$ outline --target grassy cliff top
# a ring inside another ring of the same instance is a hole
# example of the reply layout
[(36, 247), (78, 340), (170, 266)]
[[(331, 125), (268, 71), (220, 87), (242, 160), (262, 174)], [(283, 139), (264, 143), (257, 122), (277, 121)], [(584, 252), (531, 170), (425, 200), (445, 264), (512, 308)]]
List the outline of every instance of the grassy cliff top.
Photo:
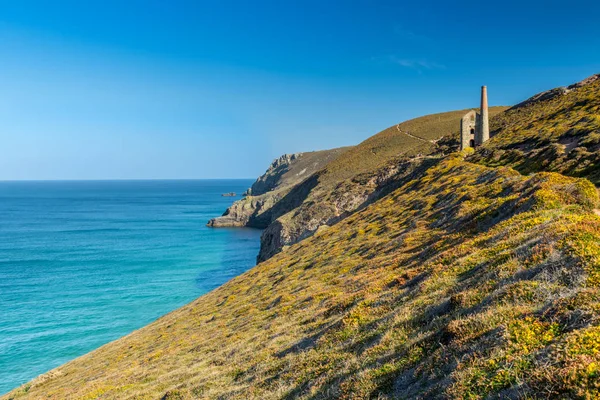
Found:
[[(412, 157), (431, 153), (435, 148), (434, 143), (443, 136), (459, 133), (460, 119), (470, 110), (458, 110), (419, 117), (406, 121), (388, 128), (382, 131), (351, 148), (326, 166), (320, 180), (325, 184), (336, 183), (358, 175), (373, 172), (401, 157)], [(495, 115), (509, 108), (499, 106), (490, 108), (490, 117)]]
[(490, 166), (508, 165), (525, 174), (540, 171), (553, 171), (572, 176), (585, 177), (600, 186), (600, 80), (573, 85), (568, 92), (561, 91), (555, 96), (511, 109), (491, 119), (492, 137), (471, 159)]
[(144, 328), (54, 370), (4, 397), (8, 399), (68, 398), (173, 399), (204, 398), (274, 399), (375, 398), (483, 398), (489, 396), (594, 397), (600, 395), (600, 287), (600, 218), (592, 212), (598, 201), (597, 191), (588, 181), (545, 172), (525, 178), (509, 168), (491, 168), (466, 162), (460, 154), (445, 158), (416, 178), (365, 209), (303, 241), (199, 299)]

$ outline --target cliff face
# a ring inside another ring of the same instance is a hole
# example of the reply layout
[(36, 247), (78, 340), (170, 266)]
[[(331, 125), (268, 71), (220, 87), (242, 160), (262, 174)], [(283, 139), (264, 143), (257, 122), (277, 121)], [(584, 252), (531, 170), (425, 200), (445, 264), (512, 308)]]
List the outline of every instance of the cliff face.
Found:
[[(296, 153), (294, 154), (285, 154), (273, 161), (265, 173), (256, 180), (248, 191), (248, 195), (258, 196), (273, 190), (281, 186), (289, 186), (294, 184), (295, 179), (291, 179), (285, 180), (284, 177), (292, 170), (293, 166), (298, 159), (303, 156), (303, 153)], [(303, 170), (296, 173), (295, 175), (300, 179), (302, 175), (306, 176), (307, 171)], [(308, 171), (308, 176), (309, 174), (315, 171)]]
[(347, 148), (340, 148), (336, 149), (284, 155), (273, 161), (265, 173), (258, 178), (248, 190), (244, 198), (237, 201), (224, 212), (223, 216), (211, 219), (207, 225), (213, 227), (245, 226), (259, 228), (265, 228), (274, 220), (297, 205), (297, 203), (290, 201), (289, 194), (293, 187), (307, 179), (315, 172), (347, 150)]
[[(237, 201), (225, 211), (223, 215), (208, 221), (207, 226), (214, 227), (244, 227), (244, 226), (260, 228), (264, 228), (264, 224), (268, 224), (269, 219), (267, 215), (262, 215), (267, 211), (281, 198), (282, 193), (269, 193), (268, 195), (256, 196), (247, 196)], [(262, 216), (265, 222), (262, 225), (260, 222)]]

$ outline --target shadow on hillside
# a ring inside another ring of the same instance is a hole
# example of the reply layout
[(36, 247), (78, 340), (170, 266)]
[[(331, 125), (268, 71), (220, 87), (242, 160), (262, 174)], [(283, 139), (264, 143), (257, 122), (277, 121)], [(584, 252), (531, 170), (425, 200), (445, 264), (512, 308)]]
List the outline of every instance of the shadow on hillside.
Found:
[(248, 226), (264, 229), (268, 227), (271, 223), (281, 216), (301, 205), (308, 196), (314, 187), (318, 185), (319, 181), (319, 177), (318, 173), (315, 173), (299, 184), (293, 187), (288, 193), (275, 203), (271, 209), (262, 214), (256, 215), (260, 212), (260, 208), (249, 218)]
[[(358, 385), (357, 378), (366, 374), (376, 375), (367, 398), (376, 398), (381, 394), (404, 398), (445, 398), (444, 388), (451, 386), (451, 376), (456, 372), (461, 360), (489, 357), (489, 353), (504, 339), (504, 327), (483, 328), (468, 335), (468, 340), (457, 336), (457, 325), (461, 330), (469, 317), (485, 312), (502, 300), (503, 294), (520, 281), (547, 280), (546, 274), (556, 276), (555, 269), (562, 268), (568, 271), (569, 267), (556, 262), (550, 258), (535, 267), (514, 273), (510, 278), (498, 279), (495, 259), (486, 259), (459, 274), (451, 292), (443, 299), (417, 312), (403, 323), (413, 328), (413, 337), (419, 339), (390, 353), (378, 357), (354, 369), (340, 368), (339, 373), (332, 375), (315, 393), (310, 393), (311, 382), (303, 382), (294, 387), (284, 398), (289, 399), (305, 396), (312, 400), (332, 398), (351, 387)], [(391, 298), (380, 297), (380, 306), (389, 305), (390, 311), (361, 327), (354, 338), (341, 344), (340, 353), (360, 355), (378, 345), (385, 333), (395, 330), (394, 319), (404, 299), (418, 297), (433, 271), (427, 270), (419, 273), (402, 284), (389, 287)], [(435, 263), (436, 255), (456, 246), (465, 239), (445, 240), (442, 245), (436, 240), (429, 241), (419, 252), (410, 256), (403, 264), (408, 268)], [(328, 335), (335, 335), (341, 324), (335, 323), (321, 329), (318, 333), (298, 342), (279, 356), (315, 349), (319, 350), (319, 338)], [(472, 305), (462, 302), (473, 288), (485, 286), (489, 282), (495, 282), (489, 293)], [(520, 258), (528, 258), (536, 242), (527, 241), (527, 245), (515, 250)], [(565, 291), (573, 284), (568, 281), (573, 277), (560, 282)], [(546, 310), (552, 301), (552, 297), (545, 299)], [(420, 349), (417, 360), (411, 350)], [(343, 315), (351, 312), (354, 306), (344, 311)], [(388, 370), (385, 365), (393, 365)], [(419, 365), (418, 369), (414, 368), (415, 363)]]

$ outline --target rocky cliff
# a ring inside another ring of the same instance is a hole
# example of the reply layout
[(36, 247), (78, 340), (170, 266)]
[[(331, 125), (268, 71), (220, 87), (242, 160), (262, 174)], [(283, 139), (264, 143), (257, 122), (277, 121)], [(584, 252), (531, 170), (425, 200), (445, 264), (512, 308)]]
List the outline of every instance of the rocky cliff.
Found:
[[(292, 185), (297, 181), (310, 174), (315, 171), (308, 171), (304, 169), (294, 172), (294, 165), (306, 154), (300, 153), (293, 154), (285, 154), (274, 160), (265, 173), (258, 178), (247, 191), (247, 195), (258, 196), (273, 190), (279, 187)], [(286, 179), (289, 175), (299, 178), (297, 179), (290, 178)], [(322, 157), (328, 153), (321, 153)]]
[[(339, 148), (330, 150), (290, 154), (286, 154), (273, 161), (264, 174), (259, 177), (248, 190), (245, 197), (237, 201), (225, 211), (222, 216), (210, 220), (207, 225), (213, 227), (238, 227), (245, 226), (259, 228), (265, 228), (275, 219), (297, 205), (288, 195), (292, 188), (305, 180), (328, 163), (347, 150), (349, 148)], [(275, 205), (279, 206), (274, 209)]]

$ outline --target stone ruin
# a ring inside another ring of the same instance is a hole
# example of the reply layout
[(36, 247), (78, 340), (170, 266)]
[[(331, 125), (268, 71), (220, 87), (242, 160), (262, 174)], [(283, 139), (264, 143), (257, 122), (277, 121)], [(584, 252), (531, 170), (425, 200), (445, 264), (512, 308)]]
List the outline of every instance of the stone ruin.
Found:
[(488, 110), (487, 87), (482, 85), (481, 92), (481, 101), (480, 112), (478, 113), (474, 110), (470, 111), (462, 117), (460, 130), (461, 134), (461, 150), (471, 147), (474, 148), (486, 142), (489, 138), (489, 123)]

